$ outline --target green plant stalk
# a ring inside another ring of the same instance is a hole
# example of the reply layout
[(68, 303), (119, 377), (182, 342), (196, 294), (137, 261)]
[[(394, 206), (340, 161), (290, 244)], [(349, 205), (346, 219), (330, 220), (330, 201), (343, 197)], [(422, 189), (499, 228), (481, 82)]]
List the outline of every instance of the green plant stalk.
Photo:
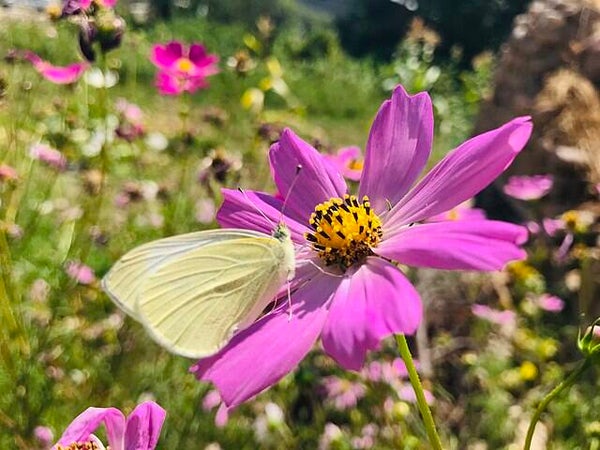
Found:
[(437, 432), (431, 411), (425, 398), (424, 391), (411, 354), (404, 334), (398, 334), (395, 336), (399, 352), (406, 366), (411, 384), (415, 393), (418, 407), (422, 417), (431, 446), (435, 450), (443, 450), (440, 438)]
[(576, 369), (572, 371), (570, 375), (554, 388), (539, 404), (530, 422), (527, 432), (524, 446), (524, 450), (530, 450), (536, 425), (545, 409), (546, 409), (550, 402), (562, 392), (572, 386), (582, 373), (590, 367), (592, 362), (590, 358), (586, 358)]

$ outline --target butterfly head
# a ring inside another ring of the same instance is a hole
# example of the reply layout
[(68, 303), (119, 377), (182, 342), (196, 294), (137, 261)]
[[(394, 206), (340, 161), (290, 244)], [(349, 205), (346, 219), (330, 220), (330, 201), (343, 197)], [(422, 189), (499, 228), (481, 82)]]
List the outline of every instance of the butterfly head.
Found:
[(277, 226), (273, 232), (273, 237), (278, 240), (280, 241), (284, 241), (290, 239), (290, 232), (287, 226), (286, 226), (284, 222), (280, 222)]

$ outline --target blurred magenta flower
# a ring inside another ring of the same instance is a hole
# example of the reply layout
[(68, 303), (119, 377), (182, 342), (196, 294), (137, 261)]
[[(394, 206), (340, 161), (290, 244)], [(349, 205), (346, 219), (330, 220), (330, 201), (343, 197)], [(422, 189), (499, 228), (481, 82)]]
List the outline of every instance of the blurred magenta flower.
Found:
[(203, 410), (207, 412), (212, 410), (218, 406), (217, 412), (215, 418), (215, 425), (220, 428), (221, 428), (227, 424), (229, 417), (228, 409), (222, 402), (221, 396), (217, 390), (210, 390), (205, 396), (202, 402), (202, 406)]
[(447, 211), (428, 218), (426, 222), (434, 222), (458, 220), (485, 220), (486, 216), (485, 211), (479, 208), (475, 208), (472, 206), (473, 202), (472, 200), (468, 200)]
[(159, 70), (156, 77), (156, 86), (162, 95), (178, 95), (184, 92), (192, 92), (208, 87), (207, 77), (219, 72), (217, 64), (219, 59), (217, 55), (207, 53), (203, 45), (196, 43), (190, 45), (188, 50), (180, 41), (172, 41), (166, 44), (155, 44), (152, 49), (150, 59)]
[(552, 189), (553, 183), (553, 175), (534, 175), (532, 176), (511, 176), (503, 188), (504, 193), (514, 198), (522, 200), (535, 200), (543, 197)]
[(137, 406), (127, 418), (116, 408), (102, 408), (90, 407), (75, 418), (67, 428), (58, 442), (54, 445), (53, 450), (94, 449), (105, 449), (104, 444), (92, 433), (103, 423), (105, 427), (110, 450), (152, 450), (156, 448), (162, 426), (166, 413), (164, 409), (154, 402), (148, 401)]
[(18, 179), (18, 172), (12, 167), (8, 165), (4, 164), (0, 164), (0, 182), (9, 181), (13, 181), (17, 179)]
[[(357, 197), (348, 195), (346, 182), (336, 168), (316, 150), (288, 129), (284, 130), (279, 141), (271, 147), (269, 158), (277, 192), (288, 194), (285, 210), (281, 199), (262, 192), (223, 189), (224, 202), (217, 216), (220, 226), (252, 229), (270, 233), (280, 219), (287, 224), (296, 248), (296, 277), (291, 282), (291, 306), (284, 300), (252, 325), (241, 331), (217, 354), (201, 360), (191, 369), (199, 379), (214, 382), (228, 408), (236, 406), (273, 384), (293, 369), (309, 351), (320, 335), (325, 352), (346, 369), (360, 370), (368, 351), (378, 348), (381, 340), (395, 333), (414, 334), (421, 320), (422, 307), (418, 292), (392, 261), (415, 266), (463, 270), (498, 270), (510, 261), (525, 258), (526, 252), (519, 247), (527, 240), (527, 229), (517, 225), (491, 220), (421, 223), (426, 219), (448, 210), (474, 196), (507, 168), (528, 140), (533, 126), (528, 117), (517, 118), (499, 128), (470, 139), (451, 152), (423, 178), (415, 184), (430, 155), (433, 135), (433, 118), (431, 100), (425, 92), (410, 97), (400, 85), (380, 109), (371, 128)], [(257, 364), (256, 354), (269, 355)], [(287, 298), (287, 286), (280, 293), (282, 299)], [(289, 189), (296, 181), (299, 189)]]
[(115, 110), (118, 116), (119, 123), (114, 133), (119, 137), (129, 142), (141, 137), (145, 134), (145, 129), (143, 123), (143, 113), (141, 109), (138, 105), (129, 102), (123, 98), (118, 98), (115, 104)]
[(502, 326), (507, 325), (513, 325), (516, 320), (516, 312), (509, 310), (504, 310), (502, 311), (491, 308), (489, 306), (480, 304), (474, 304), (471, 308), (472, 313), (477, 317), (485, 320), (491, 323)]
[(329, 160), (345, 178), (354, 181), (359, 181), (360, 179), (364, 163), (360, 148), (355, 146), (353, 146), (340, 148), (335, 154), (325, 154), (325, 159)]
[(543, 294), (537, 299), (537, 303), (540, 308), (546, 311), (551, 312), (559, 312), (564, 309), (565, 303), (562, 299), (557, 296), (549, 294)]
[(44, 78), (53, 83), (58, 84), (71, 84), (78, 80), (89, 66), (88, 62), (77, 62), (63, 67), (59, 66), (55, 66), (48, 62), (43, 60), (33, 52), (27, 51), (25, 54), (25, 58), (32, 63), (37, 72), (41, 74)]
[(335, 376), (327, 376), (322, 381), (322, 387), (323, 387), (327, 403), (331, 404), (336, 409), (341, 411), (350, 409), (356, 407), (359, 400), (365, 396), (366, 392), (366, 386), (362, 383), (358, 381), (353, 381)]
[(67, 263), (65, 271), (70, 278), (80, 284), (87, 285), (91, 284), (96, 281), (96, 277), (92, 269), (88, 266), (82, 263), (74, 261), (71, 261)]
[(30, 156), (34, 159), (38, 160), (58, 170), (65, 170), (67, 163), (66, 157), (59, 151), (45, 144), (40, 143), (31, 146), (30, 151)]

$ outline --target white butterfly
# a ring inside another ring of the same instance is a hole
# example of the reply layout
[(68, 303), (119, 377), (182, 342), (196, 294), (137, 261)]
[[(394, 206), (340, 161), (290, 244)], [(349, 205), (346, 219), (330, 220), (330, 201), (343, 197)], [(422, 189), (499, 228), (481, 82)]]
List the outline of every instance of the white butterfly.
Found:
[(260, 232), (238, 229), (222, 229), (196, 232), (166, 238), (144, 244), (128, 252), (116, 263), (102, 280), (102, 287), (114, 302), (130, 316), (142, 323), (154, 340), (173, 353), (192, 358), (201, 358), (215, 353), (225, 345), (236, 331), (246, 328), (255, 321), (285, 283), (289, 283), (295, 275), (294, 249), (288, 228), (280, 223), (271, 236)]

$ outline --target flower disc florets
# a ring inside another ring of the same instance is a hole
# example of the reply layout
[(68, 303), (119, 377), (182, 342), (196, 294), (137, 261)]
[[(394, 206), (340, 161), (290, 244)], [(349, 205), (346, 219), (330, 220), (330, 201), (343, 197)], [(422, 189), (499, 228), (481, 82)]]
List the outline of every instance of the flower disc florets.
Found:
[[(66, 446), (57, 445), (56, 450), (100, 450), (100, 448), (96, 443), (92, 441), (87, 441), (89, 442), (77, 442), (73, 443), (68, 446), (64, 447)], [(110, 447), (109, 449), (106, 450), (110, 450)]]
[(343, 270), (362, 260), (373, 253), (371, 249), (377, 246), (382, 237), (381, 221), (371, 208), (368, 196), (364, 196), (361, 203), (355, 196), (347, 195), (343, 198), (333, 198), (316, 206), (310, 218), (310, 225), (314, 231), (305, 234), (305, 238), (310, 242), (313, 249), (318, 252), (320, 258), (328, 265), (337, 265)]

